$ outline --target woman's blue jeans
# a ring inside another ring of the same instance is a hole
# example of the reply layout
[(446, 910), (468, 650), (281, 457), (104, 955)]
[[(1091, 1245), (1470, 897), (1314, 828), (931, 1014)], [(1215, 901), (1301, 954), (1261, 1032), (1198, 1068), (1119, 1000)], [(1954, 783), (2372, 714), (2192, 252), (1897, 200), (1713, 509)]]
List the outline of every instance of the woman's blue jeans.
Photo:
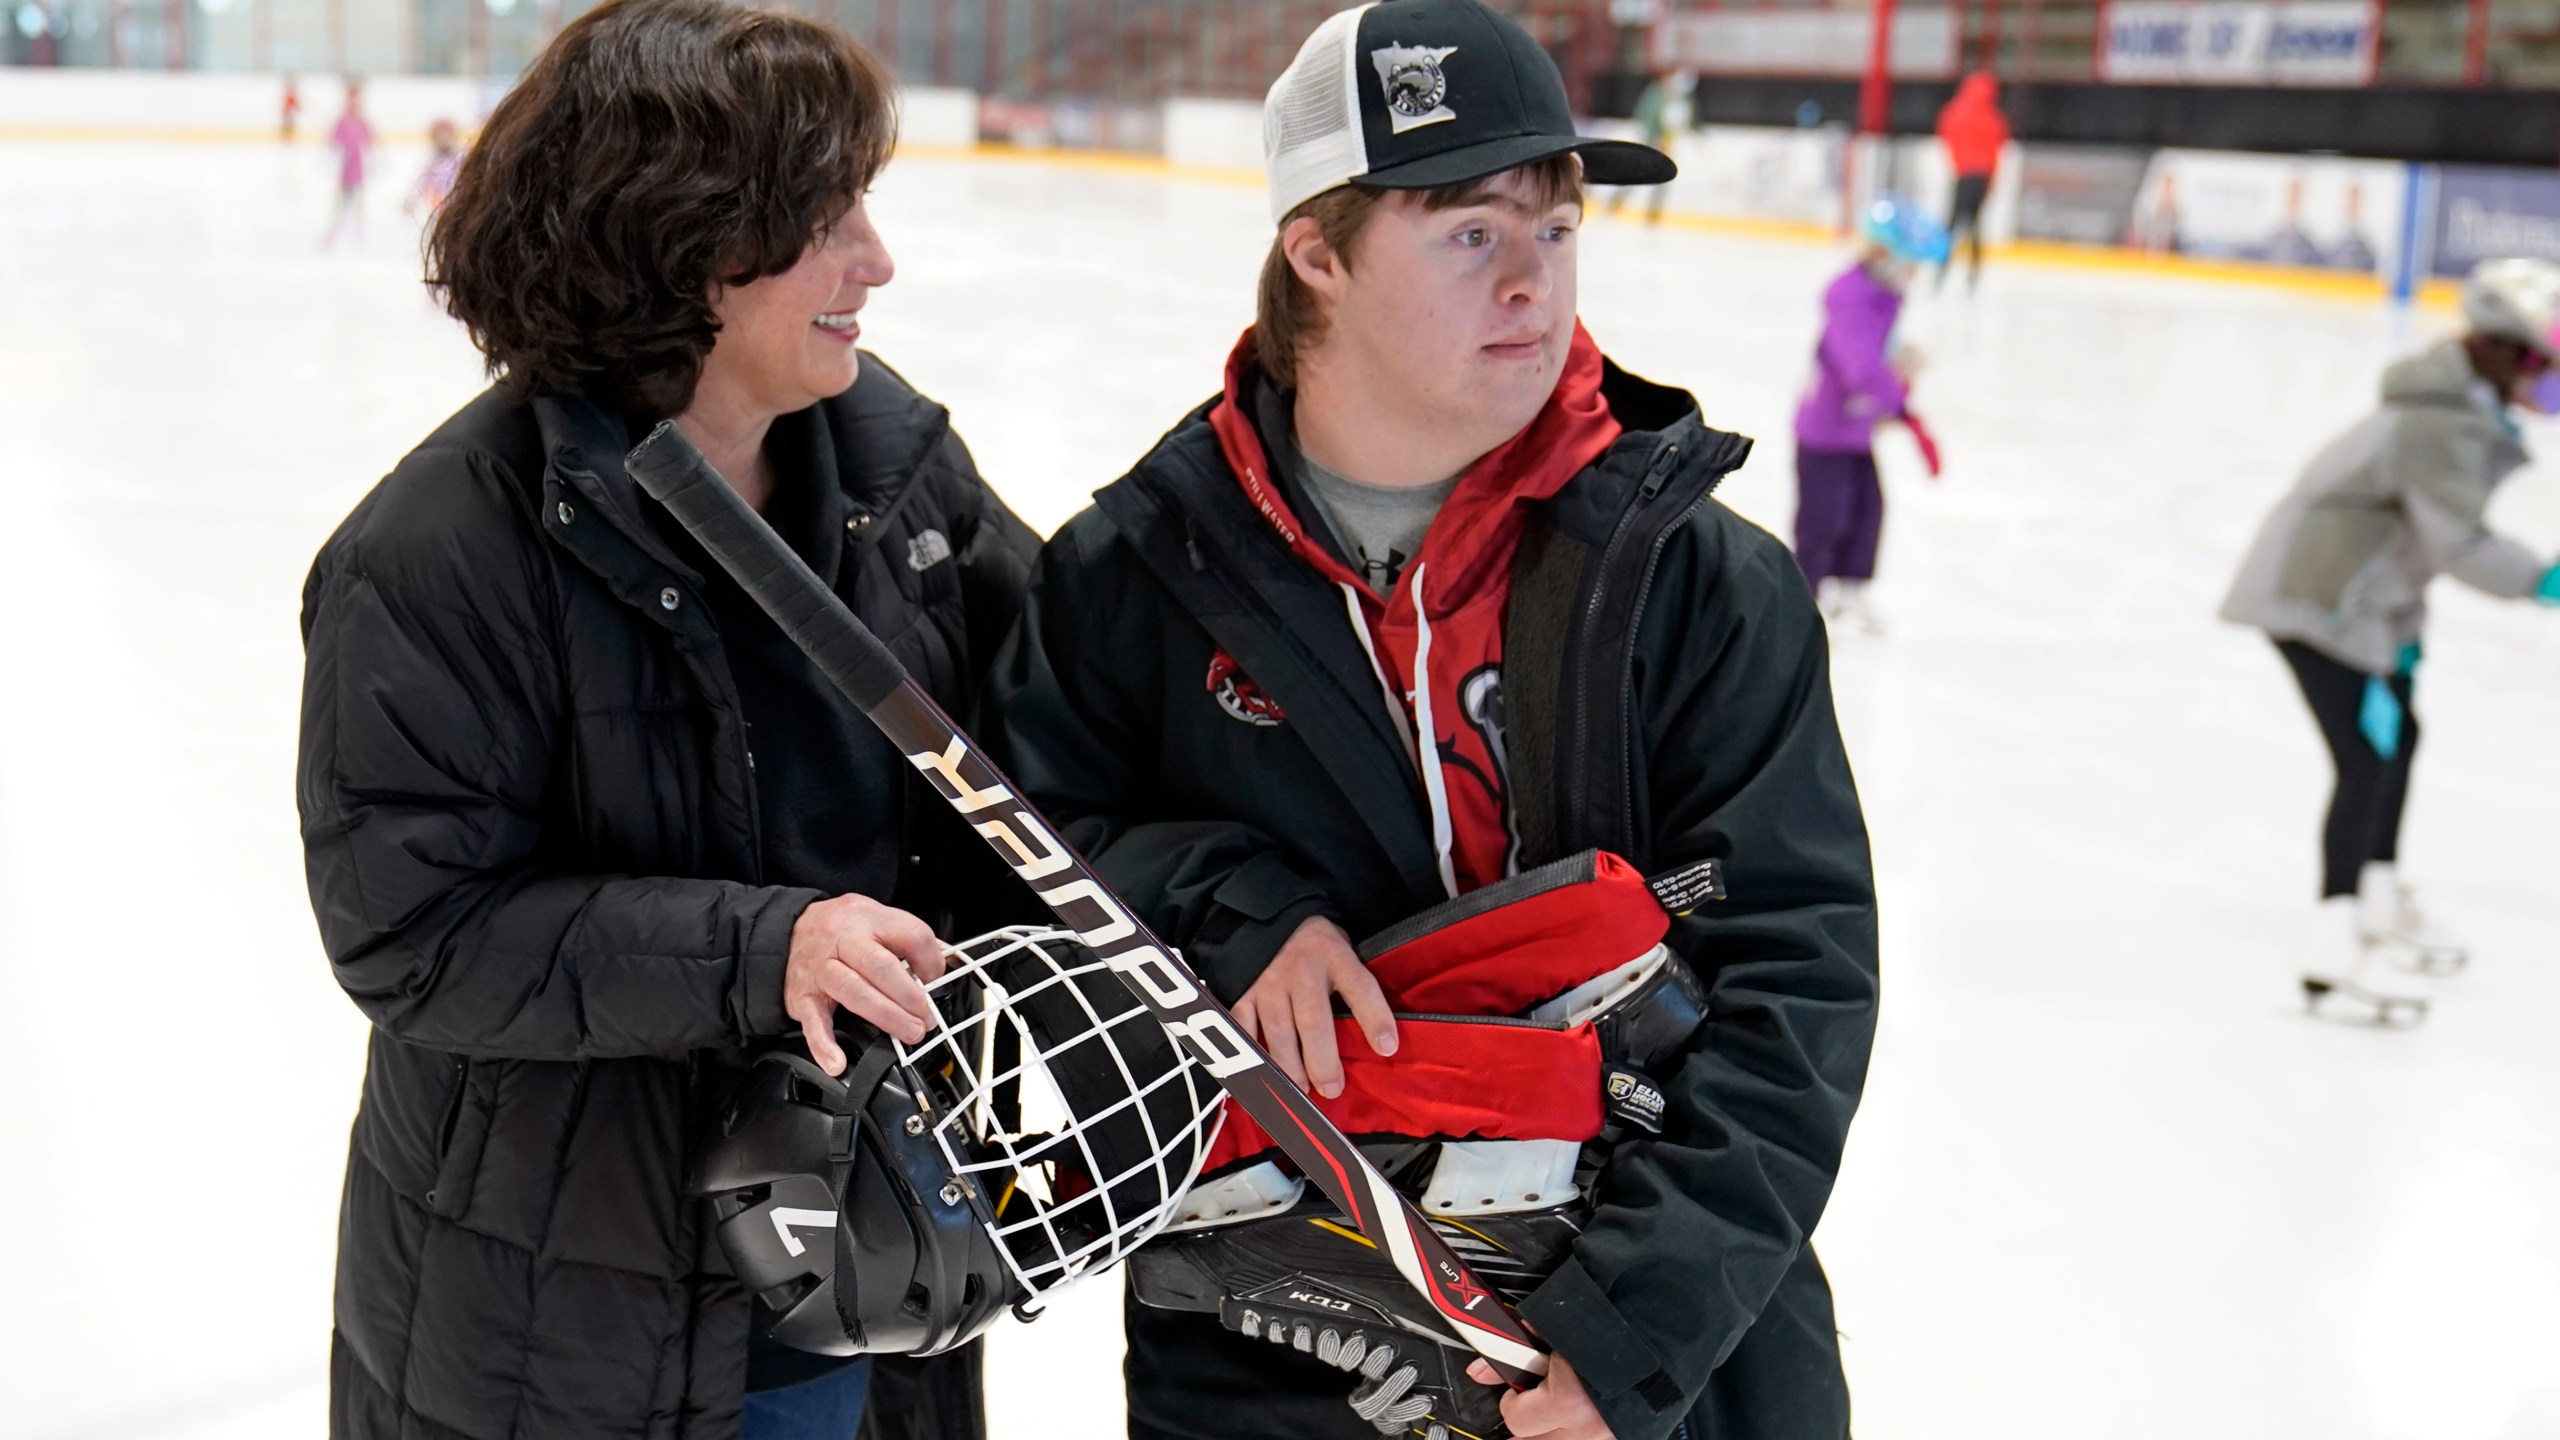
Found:
[(867, 1357), (816, 1379), (783, 1389), (753, 1392), (746, 1395), (742, 1440), (854, 1440), (862, 1419), (871, 1366)]

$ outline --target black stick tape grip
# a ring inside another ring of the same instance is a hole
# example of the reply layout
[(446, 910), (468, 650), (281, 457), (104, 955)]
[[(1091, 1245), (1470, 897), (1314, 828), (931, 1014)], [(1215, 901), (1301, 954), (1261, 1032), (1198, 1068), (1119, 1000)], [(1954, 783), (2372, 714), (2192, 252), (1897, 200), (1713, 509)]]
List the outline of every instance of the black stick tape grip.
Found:
[(867, 714), (907, 683), (907, 674), (896, 658), (744, 500), (672, 421), (659, 423), (626, 457), (626, 470), (644, 490), (659, 501), (818, 666), (822, 673)]

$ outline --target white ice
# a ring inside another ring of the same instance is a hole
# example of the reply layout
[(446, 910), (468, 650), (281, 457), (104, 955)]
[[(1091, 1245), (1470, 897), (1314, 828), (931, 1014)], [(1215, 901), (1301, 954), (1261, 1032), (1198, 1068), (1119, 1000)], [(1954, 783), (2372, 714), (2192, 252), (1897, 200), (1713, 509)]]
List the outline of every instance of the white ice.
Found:
[[(2307, 958), (2324, 758), (2276, 655), (2211, 612), (2245, 536), (2313, 447), (2367, 405), (2379, 366), (2442, 322), (2361, 304), (2154, 278), (1996, 267), (1979, 297), (1924, 303), (1912, 329), (1936, 358), (1921, 387), (1951, 462), (1932, 486), (1897, 440), (1885, 452), (1893, 510), (1878, 596), (1890, 633), (1836, 644), (1837, 696), (1876, 841), (1888, 980), (1873, 1073), (1819, 1248), (1834, 1278), (1861, 1433), (1879, 1437), (2523, 1440), (2560, 1430), (2560, 892), (2560, 618), (2444, 588), (2421, 697), (2428, 730), (2409, 825), (2409, 865), (2476, 941), (2477, 962), (2415, 1034), (2356, 1033), (2306, 1022), (2289, 987)], [(0, 143), (0, 505), (11, 572), (0, 646), (0, 1436), (314, 1440), (321, 1434), (335, 1204), (365, 1027), (329, 979), (303, 896), (292, 796), (300, 579), (318, 543), (375, 478), (480, 384), (474, 354), (417, 287), (414, 237), (391, 202), (417, 157), (394, 153), (363, 245), (321, 253), (327, 177), (314, 154), (247, 147)], [(1266, 227), (1253, 190), (1111, 166), (906, 159), (885, 176), (876, 208), (902, 271), (866, 314), (869, 344), (950, 408), (987, 474), (1035, 526), (1053, 528), (1211, 389), (1248, 303)], [(1835, 251), (1594, 220), (1584, 245), (1583, 314), (1630, 369), (1695, 390), (1711, 422), (1761, 438), (1725, 498), (1782, 534), (1792, 509), (1787, 421)], [(1115, 1292), (1104, 1284), (994, 1343), (997, 1436), (1118, 1434)], [(2545, 549), (2560, 543), (2560, 484), (2538, 472), (2515, 482), (2497, 517)]]

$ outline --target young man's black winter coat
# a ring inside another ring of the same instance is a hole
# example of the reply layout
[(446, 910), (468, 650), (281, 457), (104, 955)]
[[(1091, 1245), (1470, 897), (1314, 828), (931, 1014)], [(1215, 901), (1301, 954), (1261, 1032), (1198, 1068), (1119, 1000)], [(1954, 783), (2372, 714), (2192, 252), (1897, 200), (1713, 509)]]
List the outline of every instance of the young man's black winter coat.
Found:
[[(1603, 390), (1626, 433), (1547, 507), (1555, 531), (1584, 550), (1554, 703), (1555, 854), (1606, 847), (1651, 873), (1721, 856), (1730, 896), (1676, 921), (1671, 940), (1712, 989), (1710, 1019), (1667, 1084), (1673, 1117), (1664, 1137), (1623, 1145), (1601, 1180), (1594, 1223), (1524, 1312), (1578, 1371), (1619, 1440), (1840, 1440), (1849, 1421), (1828, 1285), (1807, 1243), (1833, 1182), (1872, 1044), (1878, 976), (1873, 886), (1863, 822), (1831, 707), (1825, 634), (1798, 570), (1781, 544), (1710, 498), (1749, 443), (1703, 427), (1692, 399), (1611, 369)], [(1364, 936), (1444, 899), (1416, 765), (1333, 588), (1293, 554), (1240, 491), (1203, 411), (1183, 424), (1049, 543), (993, 685), (1001, 760), (1068, 836), (1230, 1002), (1250, 985), (1299, 923), (1321, 914)], [(1219, 1331), (1211, 1318), (1131, 1309), (1129, 1370), (1132, 1435), (1264, 1440), (1373, 1436), (1343, 1403), (1348, 1381), (1327, 1365)], [(1219, 648), (1280, 708), (1277, 726), (1229, 712), (1206, 682)]]
[[(343, 1201), (332, 1357), (332, 1434), (345, 1440), (729, 1440), (739, 1427), (749, 1303), (707, 1249), (682, 1181), (700, 1110), (740, 1048), (798, 1031), (780, 1007), (788, 937), (816, 890), (762, 883), (755, 789), (735, 685), (700, 582), (664, 545), (620, 463), (629, 430), (584, 400), (488, 393), (436, 431), (362, 502), (323, 549), (305, 590), (306, 669), (299, 788), (311, 893), (335, 976), (374, 1025)], [(946, 707), (966, 711), (976, 675), (1014, 618), (1037, 540), (983, 484), (941, 410), (872, 359), (851, 392), (784, 421), (832, 460), (846, 518), (817, 567)], [(909, 804), (908, 854), (932, 848), (921, 828), (942, 806)], [(931, 896), (896, 897), (930, 916)]]

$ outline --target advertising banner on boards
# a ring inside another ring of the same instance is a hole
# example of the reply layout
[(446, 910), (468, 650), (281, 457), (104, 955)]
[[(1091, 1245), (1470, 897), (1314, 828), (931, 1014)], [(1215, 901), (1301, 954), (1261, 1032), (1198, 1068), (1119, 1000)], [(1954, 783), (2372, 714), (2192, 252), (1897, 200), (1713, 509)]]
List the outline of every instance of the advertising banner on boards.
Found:
[(2019, 191), (2017, 233), (2021, 238), (2091, 245), (2123, 245), (2131, 233), (2133, 216), (2150, 171), (2151, 152), (2117, 147), (2029, 144), (2022, 147), (2017, 168)]
[(2206, 258), (2388, 274), (2397, 251), (2408, 171), (2395, 162), (2190, 150), (2161, 150), (2151, 157), (2124, 242), (2132, 248)]
[(2439, 172), (2432, 264), (2434, 274), (2462, 276), (2482, 259), (2524, 256), (2560, 262), (2560, 176), (2546, 171), (2446, 165)]
[(2326, 86), (2362, 86), (2373, 82), (2379, 49), (2380, 6), (2372, 0), (2293, 0), (2293, 4), (2246, 0), (2120, 0), (2105, 7), (2099, 73), (2108, 82)]

